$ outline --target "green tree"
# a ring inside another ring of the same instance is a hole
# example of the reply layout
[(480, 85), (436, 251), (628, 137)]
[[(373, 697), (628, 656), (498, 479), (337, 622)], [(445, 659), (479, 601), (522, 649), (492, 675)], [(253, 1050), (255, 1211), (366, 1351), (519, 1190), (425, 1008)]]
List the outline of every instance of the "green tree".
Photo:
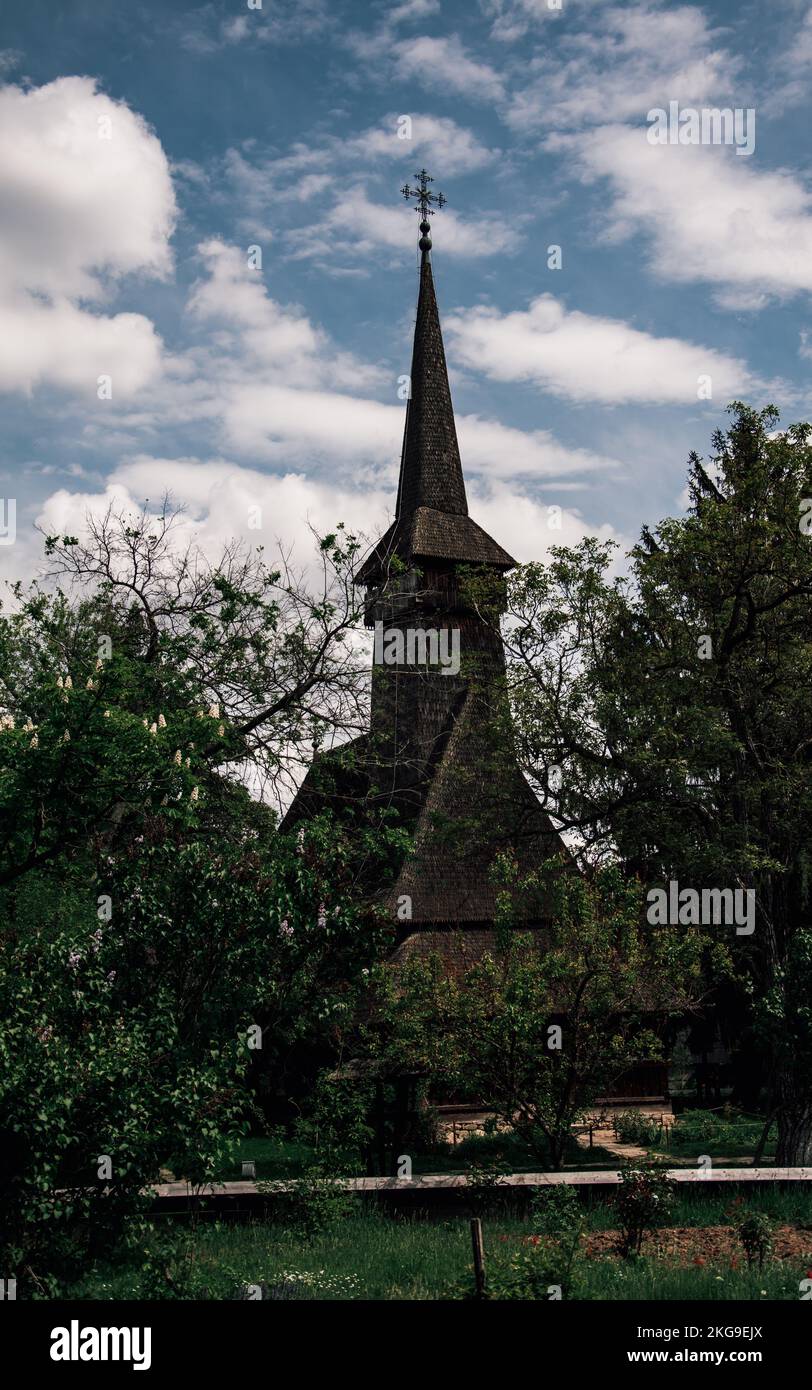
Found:
[(360, 865), (371, 874), (387, 851), (387, 829), (355, 825), (352, 837), (324, 816), (291, 835), (280, 835), (273, 811), (252, 799), (245, 787), (283, 779), (298, 750), (349, 720), (355, 656), (344, 647), (354, 619), (348, 575), (355, 543), (329, 538), (318, 547), (320, 575), (314, 595), (255, 556), (228, 549), (219, 565), (174, 545), (170, 513), (156, 519), (105, 517), (85, 548), (66, 538), (48, 544), (57, 569), (73, 576), (64, 589), (17, 589), (10, 610), (0, 614), (0, 1188), (5, 1270), (22, 1273), (22, 1290), (44, 1289), (100, 1246), (131, 1233), (162, 1162), (194, 1182), (212, 1176), (251, 1107), (251, 1080), (258, 1060), (278, 1078), (292, 1045), (332, 1046), (346, 1025), (350, 981), (381, 947), (377, 919), (355, 890)]
[(611, 866), (593, 875), (575, 875), (556, 860), (522, 885), (522, 893), (540, 893), (545, 907), (544, 925), (529, 933), (515, 930), (516, 888), (502, 900), (505, 911), (494, 948), (461, 974), (450, 973), (440, 957), (412, 960), (394, 972), (388, 966), (378, 970), (378, 997), (367, 1037), (398, 1067), (431, 1074), (433, 1083), (482, 1105), (521, 1136), (540, 1159), (560, 1169), (572, 1128), (592, 1101), (636, 1061), (660, 1057), (663, 1048), (654, 1026), (689, 1007), (701, 984), (705, 940), (698, 929), (678, 936), (667, 930), (641, 931), (639, 886)]
[(548, 565), (527, 565), (512, 581), (511, 679), (522, 758), (536, 784), (544, 790), (562, 828), (569, 829), (592, 858), (617, 858), (647, 885), (739, 890), (753, 895), (756, 929), (749, 935), (722, 924), (711, 929), (730, 946), (770, 1063), (770, 1088), (778, 1119), (778, 1163), (798, 1165), (812, 1163), (812, 925), (809, 889), (809, 825), (812, 806), (812, 535), (812, 451), (806, 424), (780, 430), (773, 407), (759, 413), (737, 403), (729, 430), (716, 433), (710, 464), (691, 456), (687, 513), (643, 532), (625, 577), (609, 578), (610, 548), (590, 539), (574, 550), (557, 549)]

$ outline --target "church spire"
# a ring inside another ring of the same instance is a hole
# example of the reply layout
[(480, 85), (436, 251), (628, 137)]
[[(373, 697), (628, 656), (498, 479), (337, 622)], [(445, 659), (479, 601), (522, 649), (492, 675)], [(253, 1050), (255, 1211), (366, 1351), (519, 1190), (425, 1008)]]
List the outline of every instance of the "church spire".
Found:
[(354, 575), (356, 584), (377, 586), (386, 578), (395, 555), (403, 564), (446, 568), (457, 563), (483, 565), (502, 571), (510, 570), (516, 561), (469, 517), (430, 258), (431, 242), (429, 217), (447, 202), (443, 194), (430, 192), (431, 176), (421, 169), (416, 189), (407, 185), (400, 191), (407, 199), (416, 198), (420, 224), (420, 284), (413, 347), (410, 397), (407, 404), (395, 520)]
[(420, 283), (412, 358), (410, 399), (407, 408), (397, 506), (397, 518), (406, 517), (421, 506), (455, 516), (468, 516), (467, 503), (430, 257), (431, 241), (429, 217), (446, 203), (445, 195), (428, 191), (432, 179), (423, 168), (416, 177), (420, 181), (415, 189), (406, 184), (401, 191), (404, 197), (417, 199), (416, 210), (420, 216)]

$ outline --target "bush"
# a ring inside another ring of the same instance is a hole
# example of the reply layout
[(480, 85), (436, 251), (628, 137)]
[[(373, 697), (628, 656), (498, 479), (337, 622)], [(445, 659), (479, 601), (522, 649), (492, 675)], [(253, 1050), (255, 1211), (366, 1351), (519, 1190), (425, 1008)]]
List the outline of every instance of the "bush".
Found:
[(512, 1258), (506, 1267), (496, 1267), (486, 1282), (486, 1298), (496, 1300), (518, 1300), (549, 1301), (567, 1297), (572, 1290), (572, 1253), (553, 1238), (531, 1237), (527, 1246)]
[(621, 1187), (616, 1203), (619, 1219), (623, 1233), (621, 1253), (628, 1258), (638, 1256), (641, 1252), (645, 1233), (658, 1227), (670, 1216), (675, 1189), (675, 1185), (662, 1169), (653, 1163), (638, 1167), (628, 1167), (620, 1171)]
[(290, 1182), (262, 1182), (257, 1184), (259, 1191), (279, 1198), (280, 1216), (286, 1227), (307, 1241), (313, 1241), (321, 1235), (345, 1222), (355, 1211), (358, 1205), (358, 1195), (346, 1190), (337, 1176), (325, 1176), (321, 1165), (314, 1165), (301, 1177)]
[(615, 1119), (614, 1124), (615, 1131), (620, 1142), (643, 1145), (647, 1147), (651, 1147), (658, 1143), (662, 1134), (662, 1127), (660, 1121), (639, 1111), (631, 1109), (620, 1112)]
[(584, 1214), (576, 1188), (564, 1184), (553, 1184), (534, 1189), (531, 1201), (531, 1223), (534, 1233), (547, 1236), (567, 1237), (575, 1233), (580, 1237), (584, 1224)]
[(774, 1244), (774, 1223), (764, 1212), (748, 1212), (739, 1217), (736, 1223), (737, 1235), (744, 1249), (749, 1267), (757, 1263), (760, 1272), (766, 1260), (771, 1256)]

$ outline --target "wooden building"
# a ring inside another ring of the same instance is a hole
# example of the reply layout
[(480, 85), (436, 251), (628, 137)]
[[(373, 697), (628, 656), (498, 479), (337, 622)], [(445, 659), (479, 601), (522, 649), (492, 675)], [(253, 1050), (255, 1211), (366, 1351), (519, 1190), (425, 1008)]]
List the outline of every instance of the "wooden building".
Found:
[(409, 834), (411, 846), (378, 895), (400, 934), (394, 960), (415, 952), (440, 952), (454, 969), (474, 961), (493, 941), (497, 888), (492, 872), (498, 855), (507, 854), (522, 873), (565, 849), (514, 757), (499, 617), (504, 608), (504, 577), (516, 561), (469, 516), (433, 276), (427, 220), (421, 222), (419, 291), (395, 520), (356, 572), (355, 582), (366, 590), (366, 624), (375, 630), (370, 733), (315, 760), (284, 821), (287, 829), (325, 803), (389, 808)]

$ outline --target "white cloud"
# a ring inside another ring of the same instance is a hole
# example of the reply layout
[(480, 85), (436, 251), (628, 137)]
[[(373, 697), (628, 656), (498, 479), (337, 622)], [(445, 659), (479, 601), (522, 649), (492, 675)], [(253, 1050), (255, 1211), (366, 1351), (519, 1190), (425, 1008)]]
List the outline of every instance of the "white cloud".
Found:
[[(146, 500), (156, 510), (166, 494), (186, 511), (175, 538), (180, 546), (193, 539), (212, 557), (232, 538), (271, 549), (279, 540), (287, 550), (294, 541), (294, 560), (306, 565), (311, 544), (306, 529), (308, 523), (323, 535), (343, 520), (348, 530), (373, 543), (392, 520), (394, 493), (391, 487), (365, 488), (310, 478), (300, 474), (271, 475), (221, 459), (173, 458), (138, 455), (119, 464), (101, 493), (57, 491), (44, 503), (37, 522), (47, 533), (82, 533), (88, 515), (102, 516), (110, 504), (138, 511)], [(471, 515), (519, 561), (543, 558), (550, 545), (575, 545), (584, 535), (594, 534), (605, 540), (618, 535), (607, 522), (592, 528), (577, 511), (566, 507), (551, 485), (542, 501), (502, 481), (483, 488), (469, 488)]]
[(725, 50), (714, 46), (714, 36), (700, 8), (684, 5), (662, 8), (650, 4), (596, 8), (591, 26), (560, 37), (554, 49), (544, 50), (528, 64), (532, 79), (512, 96), (505, 117), (517, 130), (561, 129), (633, 119), (644, 121), (647, 110), (675, 98), (689, 105), (728, 91), (735, 79), (738, 64)]
[(569, 310), (547, 293), (532, 301), (528, 310), (501, 314), (492, 307), (480, 306), (446, 317), (446, 328), (458, 356), (466, 365), (500, 381), (532, 381), (551, 393), (576, 401), (659, 403), (672, 402), (690, 404), (697, 401), (698, 377), (711, 374), (715, 398), (725, 399), (745, 390), (751, 379), (744, 363), (714, 350), (674, 338), (658, 338), (623, 321)]
[[(46, 382), (82, 395), (98, 397), (98, 378), (109, 375), (114, 399), (132, 397), (156, 377), (161, 364), (161, 343), (149, 319), (139, 314), (123, 313), (110, 317), (89, 314), (62, 298), (43, 305), (39, 300), (21, 295), (0, 300), (0, 389), (30, 392), (33, 386)], [(100, 411), (108, 408), (106, 399), (99, 407)]]
[(480, 0), (480, 7), (487, 16), (494, 20), (490, 32), (492, 38), (501, 42), (510, 43), (524, 37), (533, 26), (549, 21), (560, 19), (576, 5), (586, 8), (603, 5), (606, 0)]
[[(347, 257), (362, 258), (381, 245), (402, 251), (404, 243), (404, 217), (403, 208), (386, 206), (371, 201), (361, 184), (344, 190), (341, 202), (336, 204), (321, 221), (300, 231), (299, 258), (321, 257), (333, 260), (338, 252)], [(442, 213), (441, 234), (444, 255), (466, 258), (480, 258), (510, 251), (518, 244), (518, 232), (498, 216), (462, 221), (447, 207)], [(348, 234), (347, 205), (352, 207), (353, 221)]]
[[(310, 469), (333, 464), (391, 467), (398, 456), (405, 406), (369, 398), (364, 392), (388, 384), (394, 394), (395, 379), (383, 369), (336, 352), (327, 335), (298, 310), (278, 305), (269, 295), (261, 275), (249, 267), (245, 253), (214, 238), (198, 247), (207, 270), (190, 295), (189, 311), (197, 320), (221, 326), (215, 341), (186, 361), (198, 371), (187, 383), (173, 381), (165, 409), (220, 419), (226, 446), (239, 452), (275, 462), (307, 464)], [(616, 466), (616, 461), (586, 450), (570, 449), (545, 431), (522, 431), (476, 415), (457, 416), (466, 467), (489, 477), (531, 475), (542, 477), (584, 473)], [(448, 327), (469, 319), (459, 315)], [(460, 332), (464, 361), (466, 335)], [(208, 403), (201, 404), (201, 382)], [(471, 310), (468, 317), (476, 319), (481, 311)]]
[(812, 68), (812, 9), (808, 9), (793, 33), (788, 44), (772, 57), (771, 67), (764, 99), (759, 102), (759, 113), (768, 117), (781, 115), (793, 106), (807, 102), (809, 97), (809, 75)]
[(246, 252), (213, 238), (197, 247), (208, 274), (193, 287), (187, 307), (193, 319), (224, 324), (224, 334), (208, 349), (209, 361), (201, 362), (214, 384), (244, 383), (248, 371), (252, 379), (279, 386), (283, 384), (346, 386), (359, 391), (389, 379), (387, 373), (336, 349), (325, 332), (312, 324), (304, 312), (293, 306), (282, 306), (269, 296), (261, 272), (250, 267)]
[(171, 178), (162, 146), (139, 115), (97, 90), (93, 78), (65, 77), (30, 91), (11, 85), (0, 89), (0, 123), (5, 134), (0, 149), (0, 178), (4, 191), (0, 212), (0, 311), (4, 317), (3, 345), (0, 349), (0, 389), (29, 390), (44, 382), (94, 393), (99, 374), (112, 375), (114, 393), (136, 392), (157, 372), (161, 344), (149, 319), (133, 312), (108, 317), (85, 306), (103, 302), (123, 276), (135, 273), (165, 278), (172, 266), (169, 242), (176, 214)]
[(470, 56), (458, 36), (434, 37), (423, 35), (414, 39), (404, 40), (393, 46), (392, 53), (395, 58), (398, 74), (402, 79), (415, 79), (430, 89), (436, 89), (439, 83), (445, 90), (457, 93), (469, 100), (499, 100), (503, 94), (503, 82), (496, 70), (487, 63), (478, 62)]
[(586, 535), (597, 536), (600, 541), (615, 540), (625, 549), (629, 543), (609, 522), (591, 526), (578, 510), (564, 507), (562, 495), (557, 494), (554, 486), (546, 487), (543, 501), (528, 495), (518, 488), (500, 484), (479, 495), (475, 489), (469, 501), (471, 513), (476, 521), (504, 547), (520, 563), (545, 560), (550, 548), (556, 546), (575, 547)]
[[(314, 476), (376, 484), (383, 477), (394, 491), (406, 407), (396, 397), (397, 378), (391, 370), (338, 351), (328, 335), (296, 307), (279, 305), (269, 294), (262, 275), (249, 267), (245, 251), (213, 239), (199, 246), (204, 272), (190, 293), (188, 308), (191, 320), (203, 329), (201, 344), (168, 361), (146, 397), (134, 404), (113, 402), (88, 414), (81, 435), (85, 444), (133, 452), (145, 430), (151, 438), (174, 427), (211, 431), (218, 448), (280, 468), (293, 467)], [(482, 415), (457, 413), (457, 425), (468, 476), (488, 479), (581, 477), (622, 466), (617, 460), (588, 449), (571, 448), (544, 430), (519, 430)], [(374, 398), (387, 390), (389, 399)]]
[(329, 464), (355, 465), (361, 461), (383, 463), (396, 456), (399, 420), (402, 426), (402, 408), (333, 391), (321, 391), (273, 385), (262, 381), (250, 381), (243, 384), (235, 383), (226, 393), (223, 402), (223, 423), (228, 444), (242, 452), (273, 460), (306, 462), (309, 468), (324, 468)]
[[(365, 468), (373, 478), (383, 469), (394, 485), (404, 422), (404, 407), (332, 391), (311, 391), (252, 382), (233, 386), (223, 403), (226, 442), (241, 453), (284, 463), (297, 462), (311, 470)], [(457, 415), (457, 427), (466, 475), (491, 479), (527, 476), (536, 479), (581, 475), (622, 467), (619, 461), (589, 450), (568, 448), (547, 431), (524, 431), (476, 415)]]
[(590, 450), (566, 447), (547, 430), (525, 431), (474, 415), (457, 415), (457, 427), (461, 453), (466, 474), (481, 475), (490, 479), (532, 477), (538, 480), (621, 470), (623, 466), (619, 460)]
[(499, 149), (489, 149), (480, 142), (469, 128), (460, 125), (451, 118), (420, 114), (411, 115), (411, 128), (408, 140), (399, 134), (399, 116), (393, 113), (384, 118), (381, 122), (350, 141), (342, 142), (340, 148), (344, 158), (356, 157), (365, 162), (372, 158), (395, 159), (402, 163), (407, 155), (413, 162), (425, 160), (442, 170), (446, 177), (470, 172), (493, 162), (499, 155)]
[(812, 288), (812, 195), (797, 177), (785, 171), (760, 171), (749, 158), (738, 157), (731, 146), (649, 145), (646, 130), (614, 125), (596, 130), (587, 137), (551, 136), (546, 145), (567, 154), (585, 181), (608, 178), (614, 199), (607, 213), (607, 234), (616, 241), (642, 231), (649, 234), (648, 259), (651, 269), (665, 281), (713, 283), (721, 287), (721, 302), (728, 307), (757, 307), (767, 295), (783, 298)]
[[(442, 170), (445, 178), (465, 174), (493, 164), (501, 151), (485, 146), (470, 129), (449, 118), (425, 114), (409, 114), (410, 127), (404, 126), (401, 113), (393, 111), (356, 136), (328, 135), (311, 144), (298, 142), (286, 155), (270, 159), (254, 153), (252, 147), (228, 150), (224, 161), (226, 177), (234, 184), (242, 213), (240, 225), (250, 233), (268, 237), (268, 221), (283, 222), (279, 232), (284, 244), (299, 242), (303, 236), (318, 239), (325, 222), (304, 231), (290, 225), (290, 208), (285, 206), (285, 218), (277, 216), (281, 205), (304, 204), (316, 198), (333, 203), (328, 225), (347, 224), (347, 179), (362, 187), (384, 163), (397, 162), (400, 178), (405, 170), (415, 171), (423, 163)], [(401, 210), (401, 236), (404, 228)]]
[(391, 25), (414, 20), (437, 14), (440, 10), (439, 0), (403, 0), (403, 2), (390, 10), (387, 15), (387, 22)]
[[(176, 211), (168, 164), (160, 143), (139, 115), (97, 90), (93, 78), (65, 76), (45, 86), (27, 91), (13, 85), (0, 89), (0, 121), (5, 135), (0, 150), (0, 178), (4, 191), (0, 212), (0, 277), (39, 293), (98, 299), (104, 295), (104, 273), (116, 276), (135, 271), (164, 276), (172, 268), (169, 247)], [(104, 138), (102, 122), (109, 120), (110, 138)]]
[(270, 0), (267, 4), (238, 15), (225, 18), (220, 14), (220, 7), (210, 3), (199, 5), (194, 11), (186, 11), (174, 21), (182, 47), (196, 55), (205, 56), (217, 53), (222, 47), (240, 44), (244, 42), (294, 44), (304, 41), (330, 25), (330, 16), (325, 0)]

